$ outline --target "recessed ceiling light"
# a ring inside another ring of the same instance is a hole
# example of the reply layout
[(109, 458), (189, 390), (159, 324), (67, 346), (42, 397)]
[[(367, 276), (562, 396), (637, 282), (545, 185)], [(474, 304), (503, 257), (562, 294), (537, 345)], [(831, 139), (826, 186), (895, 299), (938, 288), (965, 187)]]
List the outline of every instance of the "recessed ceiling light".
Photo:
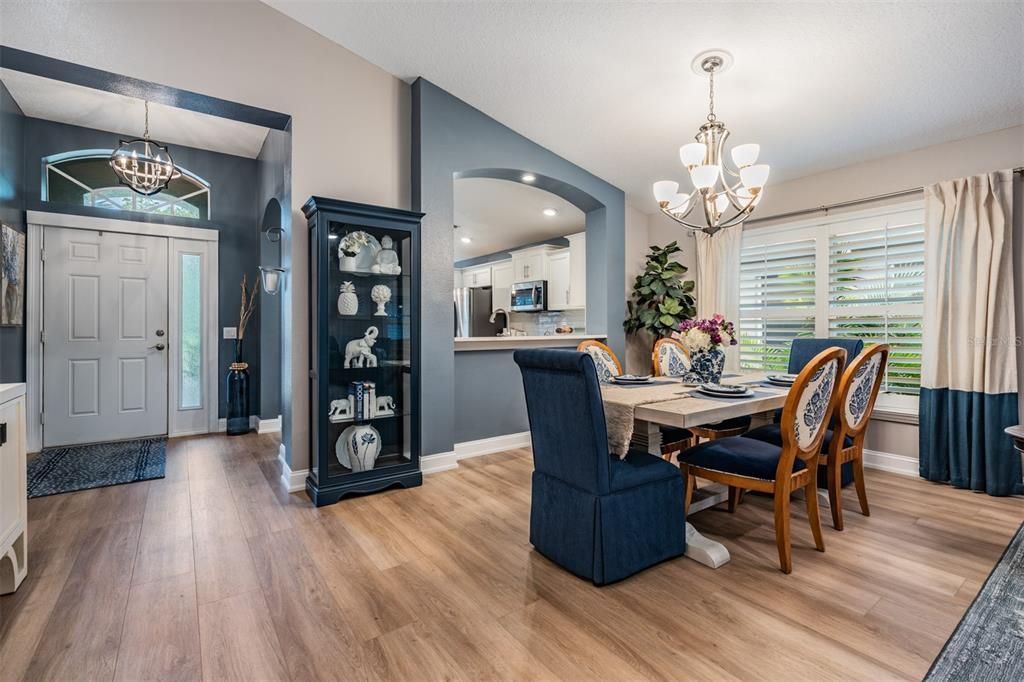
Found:
[(558, 215), (558, 211), (556, 209), (552, 208), (547, 208), (543, 209), (543, 211), (544, 216), (553, 217), (557, 215)]
[(521, 180), (526, 183), (532, 183), (536, 180), (536, 176), (530, 173), (526, 173), (521, 176)]
[(460, 238), (460, 241), (465, 244), (468, 244), (472, 242), (472, 239), (469, 237), (465, 237), (465, 236)]

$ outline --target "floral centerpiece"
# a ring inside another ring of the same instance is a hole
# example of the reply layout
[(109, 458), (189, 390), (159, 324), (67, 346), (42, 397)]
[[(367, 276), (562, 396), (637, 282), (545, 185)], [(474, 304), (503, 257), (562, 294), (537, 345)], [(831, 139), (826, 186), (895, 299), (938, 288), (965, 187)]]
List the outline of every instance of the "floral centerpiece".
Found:
[(369, 243), (369, 235), (363, 231), (350, 232), (343, 236), (338, 245), (338, 250), (339, 266), (341, 271), (354, 271), (356, 266), (355, 258), (365, 245), (366, 247)]
[(710, 318), (690, 320), (685, 320), (678, 326), (678, 331), (674, 336), (684, 343), (690, 351), (691, 373), (703, 383), (720, 383), (725, 361), (723, 346), (737, 345), (735, 326), (721, 315), (717, 313)]

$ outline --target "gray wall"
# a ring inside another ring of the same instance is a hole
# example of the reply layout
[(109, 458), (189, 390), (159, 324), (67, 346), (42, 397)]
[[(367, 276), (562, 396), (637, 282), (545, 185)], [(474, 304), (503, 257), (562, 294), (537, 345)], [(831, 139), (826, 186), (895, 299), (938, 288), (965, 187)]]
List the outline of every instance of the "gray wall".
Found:
[[(42, 157), (77, 149), (113, 149), (125, 135), (36, 119), (26, 118), (24, 129), (24, 186), (35, 190), (26, 192), (26, 209), (70, 213), (217, 229), (219, 233), (219, 327), (237, 326), (240, 301), (240, 282), (244, 272), (251, 283), (258, 274), (258, 227), (263, 207), (257, 205), (257, 162), (251, 159), (171, 144), (171, 152), (176, 163), (198, 175), (211, 184), (211, 221), (195, 220), (45, 202), (41, 201), (38, 189), (41, 185)], [(253, 414), (259, 414), (261, 377), (260, 366), (260, 333), (258, 319), (246, 332), (244, 355), (250, 366), (250, 409)], [(218, 377), (223, 378), (233, 358), (233, 342), (220, 339)], [(219, 380), (219, 414), (226, 416), (226, 400), (224, 382)]]
[[(422, 235), (422, 402), (423, 454), (449, 452), (460, 437), (457, 424), (468, 420), (466, 414), (476, 415), (473, 421), (494, 426), (476, 435), (481, 438), (524, 430), (520, 424), (500, 426), (507, 397), (494, 395), (519, 385), (502, 372), (509, 366), (505, 358), (477, 359), (474, 352), (454, 353), (452, 289), (454, 285), (453, 232), (453, 181), (457, 177), (487, 177), (517, 181), (525, 170), (537, 175), (534, 186), (559, 195), (586, 213), (587, 253), (587, 330), (608, 334), (608, 343), (621, 356), (626, 346), (621, 324), (625, 314), (624, 269), (625, 200), (624, 192), (524, 137), (422, 78), (412, 85), (413, 102), (412, 189), (413, 209), (425, 212)], [(473, 374), (474, 382), (456, 384), (456, 378)]]
[[(259, 265), (279, 268), (282, 264), (282, 242), (270, 242), (266, 237), (266, 229), (274, 224), (289, 233), (291, 229), (291, 198), (290, 191), (291, 137), (290, 132), (270, 130), (257, 158), (258, 188), (257, 205), (263, 213), (258, 235)], [(259, 412), (261, 418), (272, 419), (282, 414), (281, 382), (283, 357), (282, 348), (282, 302), (287, 294), (288, 279), (286, 274), (282, 281), (281, 291), (274, 297), (261, 291), (260, 306), (258, 313), (260, 336), (260, 360), (261, 374)]]
[[(25, 230), (23, 160), (24, 149), (22, 143), (25, 119), (20, 108), (4, 85), (0, 82), (0, 221), (22, 232)], [(25, 326), (0, 327), (0, 383), (19, 383), (25, 381)]]

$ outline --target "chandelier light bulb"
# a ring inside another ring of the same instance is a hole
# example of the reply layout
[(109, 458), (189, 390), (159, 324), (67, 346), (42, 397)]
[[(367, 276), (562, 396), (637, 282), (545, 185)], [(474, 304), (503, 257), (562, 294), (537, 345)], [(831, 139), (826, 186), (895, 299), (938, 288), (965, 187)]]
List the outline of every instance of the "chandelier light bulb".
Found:
[(674, 196), (669, 203), (669, 210), (674, 213), (684, 213), (688, 207), (690, 199), (688, 195), (679, 193)]
[(672, 181), (658, 181), (653, 184), (653, 192), (657, 202), (661, 205), (666, 205), (671, 202), (678, 192), (679, 187), (679, 183)]
[(757, 160), (760, 148), (759, 144), (743, 144), (733, 148), (731, 152), (732, 158), (736, 166), (741, 169), (753, 165)]
[(740, 177), (743, 184), (753, 194), (757, 194), (765, 184), (769, 175), (770, 167), (765, 164), (759, 164), (746, 167), (740, 169)]
[(682, 164), (690, 170), (697, 166), (704, 164), (706, 155), (706, 148), (705, 144), (698, 142), (693, 142), (680, 147), (679, 153)]
[(713, 186), (716, 182), (719, 176), (719, 167), (716, 165), (702, 165), (694, 168), (690, 171), (692, 183), (698, 189), (707, 189)]
[(724, 193), (720, 193), (716, 196), (715, 203), (715, 207), (719, 214), (723, 213), (727, 209), (729, 205), (729, 201), (728, 196)]

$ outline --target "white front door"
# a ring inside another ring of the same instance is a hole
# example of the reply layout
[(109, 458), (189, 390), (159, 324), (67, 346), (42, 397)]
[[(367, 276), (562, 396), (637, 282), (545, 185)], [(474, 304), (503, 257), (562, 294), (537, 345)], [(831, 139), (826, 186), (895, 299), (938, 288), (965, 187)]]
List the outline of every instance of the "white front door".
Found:
[(43, 301), (43, 447), (144, 437), (167, 434), (168, 328), (167, 238), (85, 230), (46, 227), (44, 231)]

